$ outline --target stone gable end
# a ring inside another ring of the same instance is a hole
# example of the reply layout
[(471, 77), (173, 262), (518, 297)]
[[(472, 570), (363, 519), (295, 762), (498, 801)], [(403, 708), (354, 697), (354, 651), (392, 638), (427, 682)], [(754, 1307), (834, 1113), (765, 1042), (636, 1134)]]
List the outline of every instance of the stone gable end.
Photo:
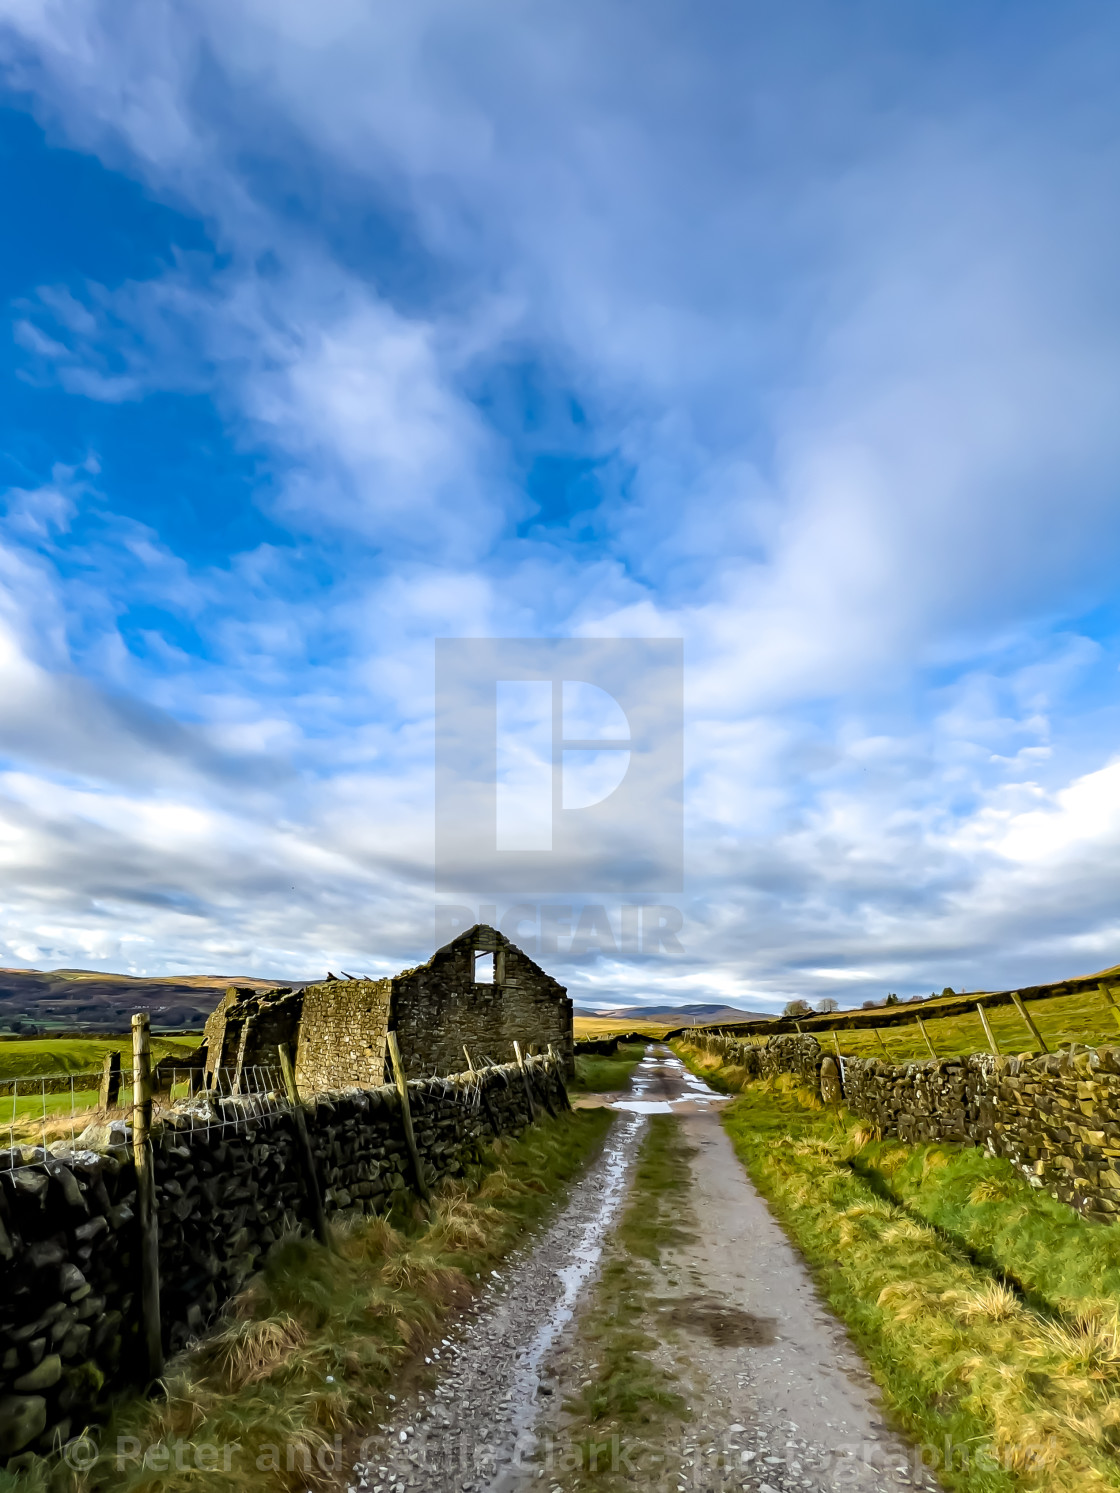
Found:
[[(254, 1068), (276, 1068), (278, 1043), (287, 1043), (294, 1057), (297, 1082), (303, 1093), (390, 1082), (386, 1055), (386, 1035), (391, 1028), (397, 1032), (403, 1062), (409, 1076), (458, 1073), (466, 1067), (465, 1047), (475, 1064), (509, 1062), (516, 1040), (524, 1052), (545, 1052), (551, 1043), (558, 1049), (570, 1074), (574, 1060), (572, 1003), (563, 987), (499, 931), (479, 924), (436, 951), (426, 963), (378, 980), (331, 980), (303, 987), (266, 993), (230, 986), (205, 1026), (207, 1074), (223, 1068), (235, 1087), (250, 1086)], [(478, 979), (477, 955), (492, 956), (491, 979)]]

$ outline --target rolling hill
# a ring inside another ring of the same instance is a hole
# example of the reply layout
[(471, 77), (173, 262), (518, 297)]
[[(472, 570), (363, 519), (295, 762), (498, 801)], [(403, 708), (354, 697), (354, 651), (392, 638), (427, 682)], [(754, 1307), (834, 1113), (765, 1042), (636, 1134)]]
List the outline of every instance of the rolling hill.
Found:
[(679, 1005), (627, 1005), (600, 1008), (574, 1007), (574, 1014), (581, 1018), (632, 1019), (636, 1022), (648, 1021), (667, 1022), (679, 1025), (695, 1022), (705, 1024), (724, 1022), (767, 1021), (775, 1019), (775, 1013), (754, 1012), (720, 1004), (688, 1003)]
[(267, 990), (282, 982), (249, 977), (209, 975), (144, 978), (76, 969), (45, 971), (22, 969), (0, 969), (0, 1030), (14, 1032), (38, 1030), (46, 1034), (56, 1031), (120, 1033), (128, 1028), (133, 1012), (147, 1009), (151, 1014), (153, 1029), (167, 1031), (200, 1029), (226, 987), (232, 984)]

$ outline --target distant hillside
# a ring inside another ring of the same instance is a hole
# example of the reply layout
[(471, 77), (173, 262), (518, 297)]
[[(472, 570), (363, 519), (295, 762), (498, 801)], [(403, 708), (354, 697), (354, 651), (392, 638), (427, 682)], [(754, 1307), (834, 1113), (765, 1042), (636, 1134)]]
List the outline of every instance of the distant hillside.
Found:
[[(136, 1010), (150, 1011), (153, 1029), (168, 1032), (200, 1029), (227, 987), (233, 984), (265, 991), (287, 983), (298, 988), (309, 981), (264, 980), (240, 975), (178, 975), (171, 977), (139, 977), (77, 969), (46, 971), (0, 968), (0, 1033), (71, 1032), (118, 1034), (126, 1031)], [(700, 1002), (677, 1005), (628, 1005), (602, 1009), (576, 1008), (576, 1016), (666, 1023), (673, 1025), (773, 1019), (773, 1013), (751, 1012), (721, 1004)]]
[(153, 1028), (166, 1031), (200, 1029), (227, 986), (235, 984), (258, 989), (270, 989), (284, 982), (240, 976), (209, 975), (142, 978), (86, 970), (64, 969), (47, 972), (19, 969), (0, 969), (0, 1031), (72, 1031), (118, 1033), (127, 1030), (134, 1012), (145, 1009), (151, 1013)]
[(635, 1021), (667, 1021), (682, 1025), (694, 1020), (706, 1024), (731, 1021), (772, 1020), (775, 1013), (753, 1012), (724, 1005), (697, 1003), (690, 1003), (677, 1006), (631, 1005), (598, 1009), (574, 1007), (574, 1015), (585, 1018), (627, 1019), (631, 1018)]

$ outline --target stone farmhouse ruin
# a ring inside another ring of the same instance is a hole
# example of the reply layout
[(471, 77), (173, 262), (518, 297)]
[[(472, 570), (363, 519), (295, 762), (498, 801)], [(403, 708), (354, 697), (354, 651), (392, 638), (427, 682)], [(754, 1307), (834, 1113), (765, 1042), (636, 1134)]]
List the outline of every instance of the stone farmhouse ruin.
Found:
[(239, 1089), (255, 1067), (276, 1068), (278, 1044), (285, 1043), (294, 1055), (296, 1081), (302, 1092), (389, 1083), (386, 1033), (395, 1030), (404, 1066), (409, 1077), (460, 1072), (466, 1067), (465, 1045), (477, 1067), (487, 1061), (508, 1062), (516, 1040), (524, 1052), (546, 1052), (550, 1043), (558, 1049), (569, 1072), (573, 1069), (573, 1006), (564, 988), (499, 931), (479, 924), (436, 951), (425, 964), (382, 979), (332, 979), (297, 990), (279, 989), (267, 993), (231, 986), (206, 1023), (204, 1040), (207, 1087), (218, 1069), (232, 1071), (231, 1086)]

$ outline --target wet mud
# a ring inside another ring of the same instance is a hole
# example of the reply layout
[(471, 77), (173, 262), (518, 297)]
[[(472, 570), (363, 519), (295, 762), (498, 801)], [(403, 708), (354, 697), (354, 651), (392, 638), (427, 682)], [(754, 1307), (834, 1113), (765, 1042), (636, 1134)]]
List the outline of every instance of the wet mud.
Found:
[(777, 1318), (760, 1317), (715, 1298), (691, 1297), (677, 1303), (661, 1315), (668, 1325), (702, 1334), (718, 1347), (752, 1347), (773, 1344), (777, 1334)]

